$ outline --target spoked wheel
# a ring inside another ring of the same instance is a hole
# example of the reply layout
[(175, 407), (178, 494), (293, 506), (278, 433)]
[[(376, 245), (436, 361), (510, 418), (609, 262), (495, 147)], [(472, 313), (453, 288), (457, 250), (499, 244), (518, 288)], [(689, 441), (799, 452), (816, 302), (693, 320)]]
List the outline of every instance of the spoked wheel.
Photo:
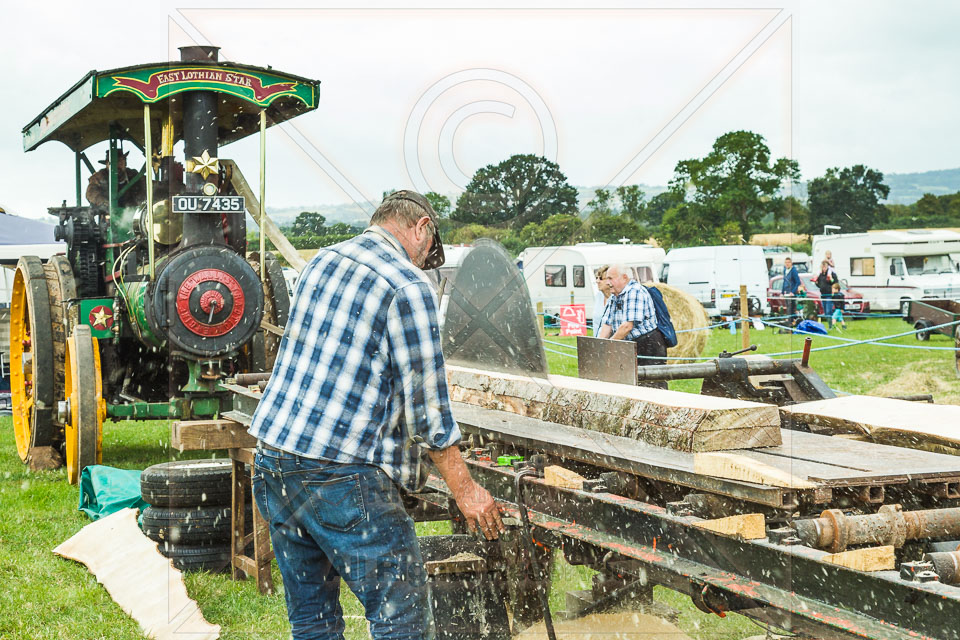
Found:
[[(281, 264), (271, 253), (266, 253), (266, 279), (263, 283), (264, 297), (264, 308), (263, 319), (268, 323), (280, 329), (284, 328), (288, 319), (290, 310), (290, 297), (283, 274)], [(251, 371), (271, 371), (273, 367), (279, 348), (281, 336), (265, 328), (265, 330), (255, 335), (250, 346), (252, 352)], [(260, 252), (252, 252), (248, 258), (248, 263), (260, 274)]]
[(14, 433), (19, 457), (26, 462), (33, 447), (54, 446), (58, 430), (54, 422), (56, 391), (54, 383), (55, 369), (50, 300), (43, 265), (39, 258), (32, 256), (20, 257), (15, 274), (11, 307), (10, 368), (13, 408)]
[(60, 413), (65, 422), (65, 453), (68, 481), (72, 484), (77, 484), (82, 470), (87, 466), (100, 463), (102, 456), (102, 428), (105, 411), (105, 404), (102, 398), (102, 385), (98, 344), (87, 325), (78, 325), (71, 336), (67, 339), (66, 352), (65, 382), (68, 397), (60, 406)]

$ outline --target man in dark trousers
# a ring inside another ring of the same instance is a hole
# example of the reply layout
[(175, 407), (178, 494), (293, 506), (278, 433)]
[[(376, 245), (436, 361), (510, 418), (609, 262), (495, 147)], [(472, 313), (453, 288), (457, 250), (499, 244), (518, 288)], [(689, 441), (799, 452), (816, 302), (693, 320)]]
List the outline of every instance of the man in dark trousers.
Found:
[(797, 269), (793, 265), (791, 257), (786, 257), (784, 261), (784, 276), (782, 282), (782, 293), (786, 301), (787, 311), (790, 321), (792, 321), (796, 313), (796, 300), (795, 296), (799, 294), (800, 289), (802, 286)]
[[(608, 269), (606, 277), (613, 290), (613, 295), (608, 299), (598, 337), (636, 341), (640, 366), (666, 364), (667, 346), (663, 335), (657, 328), (657, 318), (653, 300), (645, 287), (632, 278), (628, 269), (623, 265), (613, 265)], [(660, 388), (668, 388), (666, 382), (658, 381), (648, 385)]]
[(256, 504), (268, 522), (275, 554), (282, 575), (293, 639), (342, 638), (344, 624), (339, 603), (340, 581), (344, 579), (363, 605), (373, 638), (432, 638), (431, 606), (427, 594), (425, 570), (414, 526), (403, 505), (401, 490), (420, 490), (427, 479), (420, 460), (428, 455), (447, 484), (469, 528), (493, 540), (504, 530), (498, 509), (490, 494), (472, 479), (457, 446), (462, 436), (450, 410), (434, 289), (422, 269), (438, 267), (444, 262), (436, 215), (426, 198), (416, 192), (400, 191), (385, 198), (362, 235), (319, 251), (301, 273), (274, 369), (248, 431), (258, 438), (253, 485)]

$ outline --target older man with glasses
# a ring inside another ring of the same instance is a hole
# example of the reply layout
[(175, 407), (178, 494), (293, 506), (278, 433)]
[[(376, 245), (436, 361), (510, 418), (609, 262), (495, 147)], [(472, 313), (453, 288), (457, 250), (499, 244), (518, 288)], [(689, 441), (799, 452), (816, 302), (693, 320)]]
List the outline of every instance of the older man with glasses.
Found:
[[(657, 317), (653, 299), (644, 286), (636, 281), (627, 267), (618, 264), (612, 266), (607, 270), (606, 279), (612, 288), (613, 294), (607, 303), (598, 337), (634, 341), (637, 345), (640, 366), (666, 364), (667, 346), (663, 335), (657, 328)], [(657, 381), (649, 384), (658, 388), (666, 388), (666, 383)]]

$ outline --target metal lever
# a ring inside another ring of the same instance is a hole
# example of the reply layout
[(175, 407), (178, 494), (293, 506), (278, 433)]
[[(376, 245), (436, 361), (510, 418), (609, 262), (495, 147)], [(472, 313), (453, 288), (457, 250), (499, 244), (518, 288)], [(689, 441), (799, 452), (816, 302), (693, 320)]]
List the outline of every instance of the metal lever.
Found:
[(748, 347), (733, 352), (729, 352), (724, 350), (717, 356), (720, 358), (728, 358), (736, 356), (749, 351), (756, 351), (759, 345), (753, 344)]

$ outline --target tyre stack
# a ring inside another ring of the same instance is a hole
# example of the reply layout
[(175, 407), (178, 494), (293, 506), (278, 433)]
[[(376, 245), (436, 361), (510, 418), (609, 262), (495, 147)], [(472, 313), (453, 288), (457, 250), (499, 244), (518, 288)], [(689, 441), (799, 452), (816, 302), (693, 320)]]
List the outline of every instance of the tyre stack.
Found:
[(231, 559), (230, 546), (231, 522), (232, 462), (228, 459), (208, 459), (161, 463), (145, 469), (141, 475), (141, 493), (144, 500), (151, 505), (143, 511), (143, 532), (151, 539), (157, 542), (161, 553), (172, 560), (175, 567), (182, 571), (205, 571), (220, 572), (229, 568)]

